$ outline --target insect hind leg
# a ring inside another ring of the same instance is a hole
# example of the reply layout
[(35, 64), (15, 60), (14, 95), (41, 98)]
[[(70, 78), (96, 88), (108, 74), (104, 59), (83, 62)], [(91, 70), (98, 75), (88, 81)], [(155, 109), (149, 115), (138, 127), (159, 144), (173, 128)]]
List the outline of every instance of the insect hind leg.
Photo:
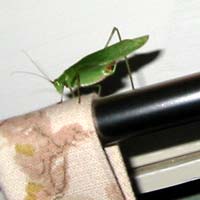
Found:
[[(115, 33), (116, 32), (120, 42), (121, 41), (122, 41), (121, 35), (118, 28), (116, 27), (114, 27), (111, 32), (109, 37), (104, 48), (106, 48), (109, 44), (112, 38)], [(128, 59), (125, 55), (124, 60), (125, 58), (125, 62), (127, 69), (131, 84), (132, 89), (134, 90), (134, 85), (132, 76), (130, 68), (130, 65), (128, 61)]]
[(115, 33), (116, 32), (120, 41), (122, 40), (119, 30), (117, 27), (113, 27), (113, 28), (110, 34), (108, 39), (104, 48), (108, 47), (109, 44), (113, 37), (113, 36)]

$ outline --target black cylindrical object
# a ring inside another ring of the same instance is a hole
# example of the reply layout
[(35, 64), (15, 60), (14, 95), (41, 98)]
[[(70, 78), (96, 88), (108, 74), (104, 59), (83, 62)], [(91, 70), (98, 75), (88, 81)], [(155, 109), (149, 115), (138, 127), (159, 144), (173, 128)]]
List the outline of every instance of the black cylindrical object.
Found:
[(142, 134), (147, 134), (152, 132), (170, 127), (180, 126), (180, 125), (200, 120), (200, 73), (188, 76), (159, 84), (154, 85), (135, 90), (131, 92), (123, 94), (98, 99), (93, 102), (94, 115), (96, 127), (100, 137), (105, 145), (117, 142), (126, 138), (129, 136), (136, 136)]

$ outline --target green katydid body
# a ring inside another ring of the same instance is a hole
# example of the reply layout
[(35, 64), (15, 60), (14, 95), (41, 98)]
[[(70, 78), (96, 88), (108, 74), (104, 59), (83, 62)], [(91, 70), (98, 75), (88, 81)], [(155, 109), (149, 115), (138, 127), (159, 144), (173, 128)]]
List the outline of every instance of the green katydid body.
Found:
[(59, 93), (63, 93), (64, 87), (72, 88), (83, 87), (89, 86), (99, 82), (114, 73), (116, 64), (121, 58), (123, 58), (136, 50), (145, 44), (148, 39), (148, 35), (133, 39), (126, 39), (112, 45), (103, 49), (86, 56), (70, 67), (61, 75), (56, 79), (52, 82)]

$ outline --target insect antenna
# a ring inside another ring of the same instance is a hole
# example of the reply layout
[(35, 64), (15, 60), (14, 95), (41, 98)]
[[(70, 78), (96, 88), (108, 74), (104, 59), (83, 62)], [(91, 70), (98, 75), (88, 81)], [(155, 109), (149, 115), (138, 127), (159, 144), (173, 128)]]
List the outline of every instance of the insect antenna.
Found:
[(46, 77), (43, 76), (39, 74), (33, 72), (21, 71), (15, 71), (11, 73), (11, 75), (18, 74), (27, 74), (36, 76), (44, 79), (52, 83), (54, 82), (52, 81)]
[(39, 71), (42, 75), (36, 74), (37, 73), (27, 72), (19, 71), (16, 73), (25, 73), (33, 75), (38, 76), (47, 80), (52, 83), (54, 82), (49, 78), (49, 77), (40, 67), (37, 63), (37, 62), (32, 59), (32, 58), (26, 51), (22, 50), (22, 51), (25, 55), (25, 56), (29, 58), (29, 59), (33, 64)]

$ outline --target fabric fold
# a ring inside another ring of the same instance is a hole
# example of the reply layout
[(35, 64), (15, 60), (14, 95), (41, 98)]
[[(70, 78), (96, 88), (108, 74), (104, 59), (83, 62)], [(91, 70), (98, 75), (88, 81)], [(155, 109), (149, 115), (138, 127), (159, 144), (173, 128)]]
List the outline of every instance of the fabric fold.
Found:
[(79, 105), (76, 98), (60, 104), (55, 105), (30, 113), (20, 116), (11, 118), (0, 122), (0, 184), (8, 200), (54, 200), (58, 199), (81, 200), (130, 200), (134, 199), (131, 187), (118, 146), (109, 147), (104, 149), (101, 144), (95, 130), (92, 117), (91, 104), (94, 95), (82, 96), (82, 101)]

